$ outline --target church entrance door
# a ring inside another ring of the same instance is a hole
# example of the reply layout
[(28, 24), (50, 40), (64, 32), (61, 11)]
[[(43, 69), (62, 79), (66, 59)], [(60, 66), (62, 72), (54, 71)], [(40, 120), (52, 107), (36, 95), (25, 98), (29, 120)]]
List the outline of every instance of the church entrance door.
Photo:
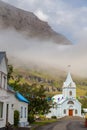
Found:
[(73, 110), (71, 109), (69, 109), (69, 116), (73, 116)]

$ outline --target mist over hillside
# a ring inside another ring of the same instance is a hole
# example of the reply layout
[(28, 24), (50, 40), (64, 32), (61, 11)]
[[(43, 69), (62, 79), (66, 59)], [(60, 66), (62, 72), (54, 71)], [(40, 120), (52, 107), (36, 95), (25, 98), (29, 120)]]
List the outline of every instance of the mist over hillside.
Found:
[[(87, 41), (86, 31), (85, 30), (85, 34), (80, 32), (77, 34), (76, 35), (77, 38), (80, 37), (78, 41), (78, 44), (71, 45), (58, 44), (54, 44), (53, 40), (42, 40), (36, 37), (29, 37), (28, 39), (27, 35), (23, 35), (25, 34), (25, 31), (21, 33), (18, 28), (15, 29), (12, 22), (11, 26), (10, 26), (8, 22), (10, 20), (6, 20), (6, 22), (7, 24), (4, 22), (1, 22), (5, 25), (3, 29), (3, 27), (1, 23), (0, 24), (1, 28), (0, 29), (0, 50), (2, 51), (6, 51), (10, 63), (12, 63), (17, 67), (21, 67), (19, 66), (26, 68), (41, 69), (49, 72), (49, 71), (59, 75), (61, 74), (61, 69), (64, 73), (64, 71), (68, 71), (67, 66), (70, 65), (71, 65), (71, 69), (70, 70), (72, 74), (80, 76), (87, 77), (87, 50), (86, 52), (87, 45), (86, 41)], [(6, 9), (2, 8), (1, 7), (1, 2), (0, 5), (0, 13), (4, 12), (6, 16), (6, 11), (9, 6), (6, 6)], [(0, 22), (4, 19), (1, 19), (2, 15), (0, 14)], [(24, 31), (24, 28), (21, 28), (20, 30), (23, 29)], [(12, 16), (12, 12), (10, 12), (11, 14)], [(14, 24), (15, 26), (15, 22), (14, 20)], [(37, 19), (35, 16), (34, 17)], [(10, 16), (9, 18), (11, 18)], [(15, 11), (15, 8), (14, 9)], [(4, 11), (1, 11), (2, 10)], [(19, 23), (18, 24), (19, 26)]]
[(64, 45), (59, 46), (56, 44), (50, 43), (49, 45), (49, 42), (44, 42), (44, 44), (42, 44), (36, 39), (27, 39), (22, 35), (21, 35), (17, 32), (13, 30), (14, 31), (7, 29), (9, 30), (0, 31), (0, 46), (1, 50), (5, 50), (7, 53), (9, 61), (10, 62), (15, 64), (15, 66), (20, 66), (36, 68), (44, 69), (54, 71), (52, 72), (58, 73), (57, 70), (63, 70), (67, 71), (67, 65), (71, 64), (71, 69), (70, 71), (76, 75), (86, 76), (87, 75), (86, 71), (87, 69), (86, 64), (87, 64), (85, 59), (86, 59), (87, 56), (86, 51), (86, 44), (78, 44), (71, 46), (73, 45), (68, 46), (64, 46)]

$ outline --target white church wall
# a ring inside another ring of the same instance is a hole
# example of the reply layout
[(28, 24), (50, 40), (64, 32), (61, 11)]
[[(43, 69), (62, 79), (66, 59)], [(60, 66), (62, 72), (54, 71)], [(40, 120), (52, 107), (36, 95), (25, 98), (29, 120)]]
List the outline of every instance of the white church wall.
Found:
[[(81, 116), (81, 105), (77, 100), (73, 100), (75, 101), (71, 100), (74, 102), (74, 104), (67, 104), (69, 100), (68, 100), (62, 104), (61, 107), (61, 117), (65, 116), (69, 116), (69, 110), (73, 110), (73, 116)], [(77, 114), (76, 112), (77, 109)], [(63, 112), (66, 111), (65, 113)]]
[[(61, 102), (61, 104), (58, 104), (57, 107), (53, 108), (50, 109), (51, 113), (47, 114), (46, 117), (51, 118), (52, 116), (56, 116), (57, 118), (67, 116), (69, 116), (69, 110), (72, 110), (73, 111), (73, 115), (71, 116), (81, 116), (81, 106), (80, 102), (77, 101), (79, 100), (73, 99), (68, 99), (66, 100), (65, 98), (64, 102)], [(72, 100), (73, 104), (68, 104), (70, 100), (71, 102)], [(77, 110), (77, 114), (76, 112)]]
[(56, 107), (50, 109), (50, 111), (46, 116), (47, 118), (51, 118), (52, 116), (56, 116), (57, 118), (61, 117), (61, 105), (57, 105)]
[[(66, 99), (67, 97), (70, 98), (76, 98), (76, 89), (74, 88), (63, 88), (63, 94)], [(70, 92), (72, 92), (72, 95), (70, 95)]]

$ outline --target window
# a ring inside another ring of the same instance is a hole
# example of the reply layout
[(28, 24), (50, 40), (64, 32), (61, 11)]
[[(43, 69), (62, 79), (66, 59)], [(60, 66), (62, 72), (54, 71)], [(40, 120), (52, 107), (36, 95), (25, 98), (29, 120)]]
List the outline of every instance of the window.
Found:
[(68, 104), (74, 104), (74, 102), (72, 101), (68, 101), (67, 105)]
[(72, 83), (70, 83), (70, 87), (72, 87)]
[(25, 119), (26, 117), (26, 106), (25, 108)]
[(77, 108), (75, 111), (75, 114), (78, 114)]
[(3, 104), (4, 103), (0, 102), (0, 118), (3, 118)]
[(11, 105), (12, 109), (14, 108), (14, 104)]
[(72, 91), (71, 92), (70, 90), (69, 95), (72, 96)]
[(23, 107), (21, 107), (20, 119), (21, 118), (23, 118)]
[(66, 114), (66, 109), (64, 109), (64, 114)]
[(2, 87), (2, 73), (0, 71), (0, 87)]
[(3, 79), (4, 77), (4, 84), (3, 85), (5, 90), (6, 82), (6, 77), (4, 75)]

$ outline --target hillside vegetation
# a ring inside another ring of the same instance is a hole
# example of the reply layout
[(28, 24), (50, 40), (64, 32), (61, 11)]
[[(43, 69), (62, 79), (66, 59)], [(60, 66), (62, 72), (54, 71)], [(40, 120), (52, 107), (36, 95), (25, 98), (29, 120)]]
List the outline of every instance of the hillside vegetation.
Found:
[[(19, 70), (20, 69), (15, 69), (12, 75), (12, 78), (10, 79), (10, 83), (14, 82), (14, 79), (18, 79), (16, 80), (20, 79), (20, 84), (22, 85), (26, 83), (30, 86), (32, 86), (32, 85), (36, 87), (36, 86), (38, 87), (42, 85), (43, 86), (45, 90), (47, 95), (49, 96), (63, 92), (62, 91), (62, 87), (64, 80), (65, 82), (66, 77), (65, 73), (63, 76), (57, 76), (59, 77), (43, 72), (42, 72), (31, 70), (27, 70), (23, 69)], [(77, 97), (82, 96), (84, 96), (86, 94), (87, 90), (87, 79), (85, 78), (78, 77), (72, 76), (73, 80), (76, 84), (77, 90), (76, 88), (77, 92), (76, 90), (77, 93)]]

